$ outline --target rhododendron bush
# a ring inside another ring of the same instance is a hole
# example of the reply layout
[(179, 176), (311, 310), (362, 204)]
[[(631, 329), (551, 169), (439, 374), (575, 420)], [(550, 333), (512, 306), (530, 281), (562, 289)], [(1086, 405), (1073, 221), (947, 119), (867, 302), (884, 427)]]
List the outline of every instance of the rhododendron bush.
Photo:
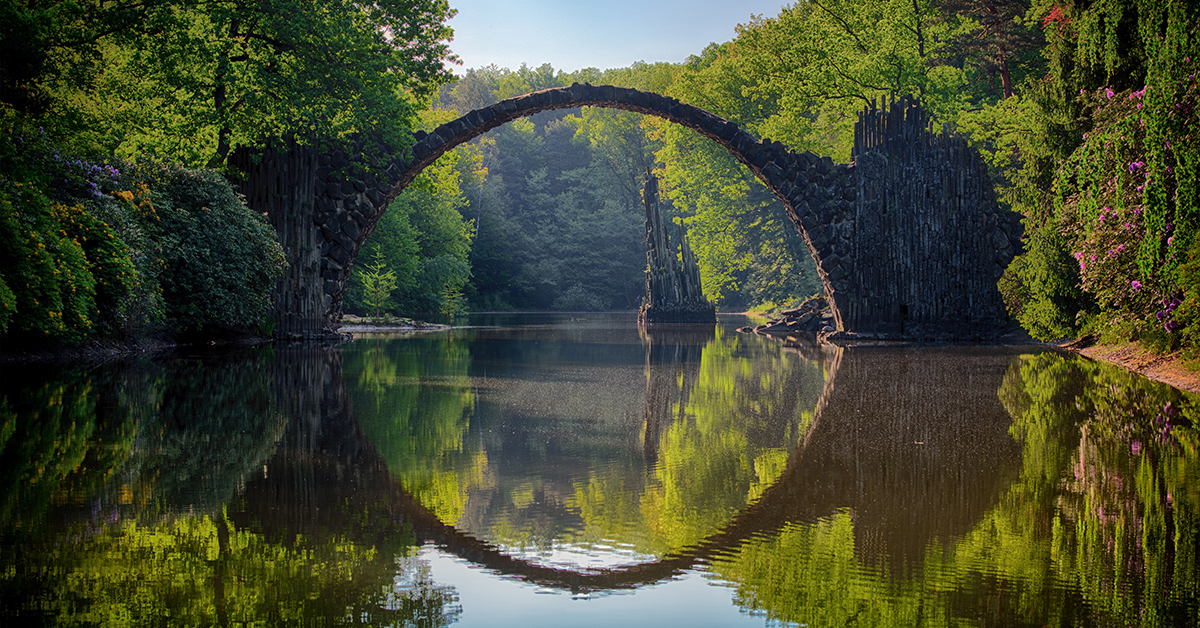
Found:
[(1003, 175), (1012, 182), (1002, 195), (1026, 216), (1026, 251), (1014, 261), (999, 286), (1016, 320), (1041, 340), (1093, 332), (1109, 340), (1136, 339), (1163, 350), (1200, 344), (1200, 199), (1200, 87), (1198, 76), (1200, 6), (1160, 0), (1137, 3), (1111, 0), (1083, 5), (1043, 6), (1050, 71), (1042, 81), (1029, 83), (1022, 104), (1005, 110), (1022, 112), (1009, 155), (1019, 166)]
[[(1060, 170), (1055, 185), (1056, 199), (1069, 230), (1072, 255), (1078, 264), (1082, 288), (1095, 297), (1099, 321), (1139, 335), (1156, 337), (1168, 344), (1179, 344), (1168, 336), (1184, 328), (1184, 312), (1178, 312), (1192, 267), (1188, 262), (1197, 227), (1196, 221), (1195, 180), (1198, 175), (1194, 157), (1200, 150), (1195, 108), (1200, 93), (1194, 71), (1177, 81), (1177, 88), (1148, 88), (1118, 93), (1107, 87), (1080, 96), (1093, 109), (1095, 126)], [(1154, 98), (1154, 91), (1162, 92), (1162, 97)]]

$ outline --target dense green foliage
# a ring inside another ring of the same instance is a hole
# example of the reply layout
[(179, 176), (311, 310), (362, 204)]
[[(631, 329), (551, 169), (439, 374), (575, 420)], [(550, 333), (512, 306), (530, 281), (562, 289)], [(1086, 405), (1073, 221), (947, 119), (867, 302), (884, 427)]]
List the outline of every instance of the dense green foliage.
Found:
[(0, 332), (6, 345), (72, 344), (158, 332), (210, 332), (215, 326), (251, 330), (264, 323), (283, 258), (263, 217), (249, 210), (220, 172), (233, 150), (284, 136), (335, 147), (351, 134), (369, 131), (402, 150), (417, 119), (418, 103), (448, 78), (450, 29), (443, 22), (454, 14), (445, 0), (387, 0), (364, 5), (343, 0), (254, 2), (171, 0), (116, 4), (96, 1), (44, 3), (9, 0), (0, 3), (0, 51), (0, 255)]
[(454, 14), (445, 0), (386, 0), (365, 5), (343, 0), (274, 0), (257, 2), (170, 0), (116, 4), (96, 1), (48, 3), (5, 0), (4, 48), (24, 51), (8, 60), (0, 82), (4, 116), (36, 117), (55, 137), (88, 153), (157, 154), (193, 165), (221, 165), (232, 149), (280, 136), (336, 138), (355, 131), (371, 130), (398, 144), (415, 116), (414, 102), (450, 76), (442, 61), (452, 58), (446, 44), (452, 33), (443, 22)]
[(210, 331), (216, 326), (249, 329), (261, 324), (269, 312), (269, 293), (282, 269), (282, 252), (265, 218), (250, 211), (225, 179), (216, 172), (148, 162), (133, 165), (116, 159), (109, 166), (66, 157), (44, 141), (19, 137), (16, 152), (0, 156), (8, 176), (0, 177), (0, 291), (0, 333), (9, 345), (20, 348), (51, 344), (76, 345), (92, 339), (136, 337), (165, 331), (175, 333)]
[(1017, 96), (963, 116), (963, 125), (990, 152), (1003, 183), (1002, 196), (1025, 217), (1027, 251), (1010, 267), (1000, 286), (1015, 317), (1037, 337), (1045, 339), (1094, 332), (1112, 340), (1138, 339), (1163, 349), (1195, 344), (1197, 339), (1196, 268), (1192, 251), (1200, 196), (1196, 183), (1200, 170), (1195, 59), (1200, 55), (1199, 12), (1191, 3), (1108, 1), (1062, 5), (1038, 3), (1026, 13), (1027, 22), (1039, 22), (1048, 40), (1042, 53), (1049, 70), (1042, 80), (1026, 82)]

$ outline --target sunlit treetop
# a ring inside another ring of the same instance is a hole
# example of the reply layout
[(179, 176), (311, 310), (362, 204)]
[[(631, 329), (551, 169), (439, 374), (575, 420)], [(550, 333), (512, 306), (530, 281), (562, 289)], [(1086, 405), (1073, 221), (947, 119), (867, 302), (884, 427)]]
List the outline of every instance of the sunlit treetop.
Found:
[(358, 132), (376, 132), (398, 143), (412, 123), (416, 104), (452, 77), (446, 66), (458, 61), (448, 48), (453, 32), (445, 23), (455, 13), (446, 0), (382, 0), (365, 4), (347, 0), (153, 1), (141, 3), (68, 2), (42, 7), (18, 3), (2, 10), (13, 23), (27, 25), (25, 32), (3, 31), (3, 49), (21, 48), (31, 52), (5, 68), (0, 96), (17, 115), (42, 116), (68, 134), (89, 136), (93, 146), (124, 154), (147, 153), (170, 154), (195, 165), (220, 165), (238, 145), (257, 145), (268, 137), (335, 138)]

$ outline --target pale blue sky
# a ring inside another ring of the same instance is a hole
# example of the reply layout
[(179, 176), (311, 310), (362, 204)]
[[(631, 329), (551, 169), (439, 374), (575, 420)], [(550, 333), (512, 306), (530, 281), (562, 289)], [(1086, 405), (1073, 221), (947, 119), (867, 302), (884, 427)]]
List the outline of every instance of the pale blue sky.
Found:
[(491, 65), (515, 69), (523, 62), (534, 68), (548, 62), (557, 70), (573, 71), (588, 67), (603, 69), (626, 67), (637, 61), (654, 62), (682, 62), (690, 55), (699, 53), (708, 43), (729, 41), (735, 37), (735, 25), (747, 23), (752, 13), (775, 17), (787, 2), (775, 0), (449, 0), (459, 14), (449, 22), (456, 34), (450, 48), (464, 61), (454, 72)]

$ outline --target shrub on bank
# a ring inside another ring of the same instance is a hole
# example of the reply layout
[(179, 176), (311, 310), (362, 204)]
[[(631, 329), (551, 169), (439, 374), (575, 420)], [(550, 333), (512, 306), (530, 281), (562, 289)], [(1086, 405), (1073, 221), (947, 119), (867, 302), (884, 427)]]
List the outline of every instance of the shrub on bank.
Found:
[(92, 340), (134, 338), (163, 333), (199, 334), (218, 326), (251, 329), (262, 323), (269, 313), (271, 291), (285, 261), (272, 229), (263, 217), (251, 211), (220, 173), (155, 162), (98, 164), (61, 155), (45, 138), (33, 134), (33, 139), (13, 138), (0, 158), (0, 272), (0, 337), (7, 349), (60, 345), (73, 346)]
[(263, 216), (252, 212), (222, 176), (213, 170), (193, 170), (172, 164), (150, 164), (133, 169), (136, 176), (144, 177), (135, 187), (140, 191), (131, 202), (149, 204), (155, 218), (146, 228), (157, 248), (162, 270), (159, 277), (167, 320), (177, 332), (194, 333), (215, 326), (253, 329), (269, 316), (271, 290), (284, 268), (285, 258), (274, 231)]

